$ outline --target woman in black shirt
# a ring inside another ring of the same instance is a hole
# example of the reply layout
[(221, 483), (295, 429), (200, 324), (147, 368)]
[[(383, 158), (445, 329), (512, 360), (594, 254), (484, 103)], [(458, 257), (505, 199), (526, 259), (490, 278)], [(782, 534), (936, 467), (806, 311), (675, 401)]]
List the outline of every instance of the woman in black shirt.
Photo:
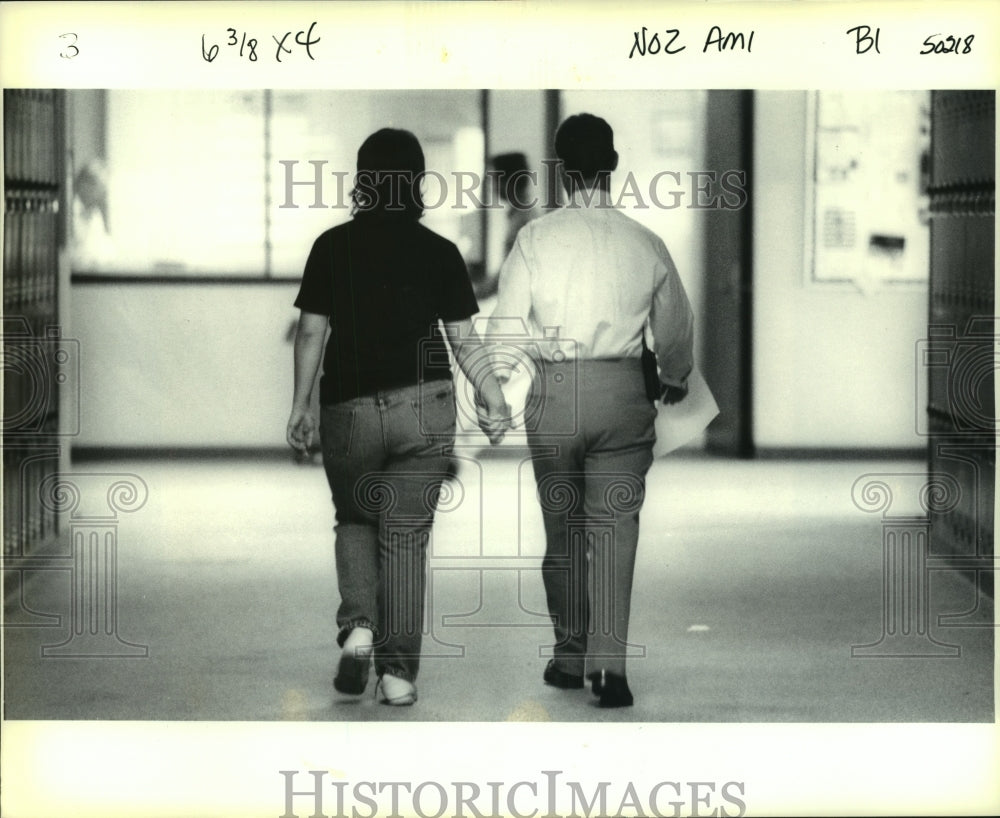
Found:
[(335, 555), (341, 602), (337, 616), (342, 652), (333, 686), (342, 693), (359, 694), (365, 689), (372, 657), (381, 686), (381, 701), (395, 705), (415, 702), (423, 617), (426, 547), (441, 485), (449, 466), (447, 450), (455, 439), (455, 399), (448, 349), (474, 384), (481, 426), (493, 443), (501, 438), (510, 414), (496, 379), (489, 371), (471, 372), (477, 352), (470, 318), (479, 311), (463, 259), (454, 244), (418, 223), (423, 211), (420, 187), (425, 161), (417, 138), (405, 130), (383, 129), (369, 136), (359, 150), (353, 219), (321, 234), (312, 247), (295, 304), (301, 311), (295, 343), (295, 387), (287, 434), (290, 446), (304, 453), (316, 432), (309, 406), (310, 391), (322, 357), (320, 432), (324, 464), (336, 513)]

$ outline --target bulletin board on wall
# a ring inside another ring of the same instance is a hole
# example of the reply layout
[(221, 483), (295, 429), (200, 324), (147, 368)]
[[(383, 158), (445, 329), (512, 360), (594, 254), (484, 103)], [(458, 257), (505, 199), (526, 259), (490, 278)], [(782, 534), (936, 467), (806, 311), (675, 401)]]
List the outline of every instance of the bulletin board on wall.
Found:
[(889, 287), (927, 286), (929, 263), (930, 92), (924, 91), (816, 91), (809, 94), (807, 119), (806, 230), (806, 285), (849, 285), (864, 291)]

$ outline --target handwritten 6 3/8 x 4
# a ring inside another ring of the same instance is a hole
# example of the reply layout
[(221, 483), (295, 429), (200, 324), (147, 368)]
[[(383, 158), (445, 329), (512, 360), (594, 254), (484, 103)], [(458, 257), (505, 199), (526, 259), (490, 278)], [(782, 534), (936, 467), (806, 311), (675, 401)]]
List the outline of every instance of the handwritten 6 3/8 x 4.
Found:
[[(294, 42), (288, 44), (288, 38), (292, 36), (292, 32), (288, 31), (280, 36), (272, 34), (272, 38), (276, 44), (275, 57), (276, 62), (282, 63), (282, 54), (292, 54), (295, 46), (301, 46), (310, 60), (315, 60), (311, 47), (320, 42), (320, 37), (313, 37), (313, 30), (317, 24), (314, 20), (307, 30), (301, 30), (294, 35)], [(237, 28), (226, 28), (228, 37), (224, 44), (228, 48), (238, 48), (238, 56), (255, 63), (258, 59), (257, 49), (259, 44), (258, 38), (249, 36), (247, 31), (240, 32)], [(206, 47), (206, 35), (202, 34), (202, 56), (205, 61), (212, 62), (217, 58), (220, 52), (220, 47), (217, 43)]]

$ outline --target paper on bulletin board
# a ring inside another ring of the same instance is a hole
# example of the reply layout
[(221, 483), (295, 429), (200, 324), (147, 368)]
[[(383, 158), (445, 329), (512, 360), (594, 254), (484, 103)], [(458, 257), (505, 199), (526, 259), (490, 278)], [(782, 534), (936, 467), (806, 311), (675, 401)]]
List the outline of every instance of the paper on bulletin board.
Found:
[(673, 405), (658, 404), (658, 414), (655, 422), (656, 442), (653, 449), (653, 457), (661, 457), (694, 440), (719, 413), (719, 408), (711, 391), (697, 366), (688, 377), (688, 395), (681, 401)]

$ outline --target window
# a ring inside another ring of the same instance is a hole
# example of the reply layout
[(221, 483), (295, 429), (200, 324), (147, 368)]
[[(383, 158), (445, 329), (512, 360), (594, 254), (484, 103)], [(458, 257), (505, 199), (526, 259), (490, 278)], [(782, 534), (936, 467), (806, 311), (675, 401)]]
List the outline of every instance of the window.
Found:
[[(450, 179), (452, 171), (465, 170), (482, 176), (484, 161), (480, 94), (475, 91), (400, 91), (112, 90), (104, 92), (70, 92), (73, 141), (74, 204), (73, 269), (77, 272), (142, 276), (298, 278), (313, 239), (323, 230), (349, 218), (357, 149), (367, 135), (385, 125), (412, 130), (422, 142), (428, 167)], [(425, 224), (455, 241), (471, 261), (481, 257), (480, 234), (464, 211), (448, 206), (427, 211)], [(87, 108), (96, 104), (104, 107), (99, 117)]]

